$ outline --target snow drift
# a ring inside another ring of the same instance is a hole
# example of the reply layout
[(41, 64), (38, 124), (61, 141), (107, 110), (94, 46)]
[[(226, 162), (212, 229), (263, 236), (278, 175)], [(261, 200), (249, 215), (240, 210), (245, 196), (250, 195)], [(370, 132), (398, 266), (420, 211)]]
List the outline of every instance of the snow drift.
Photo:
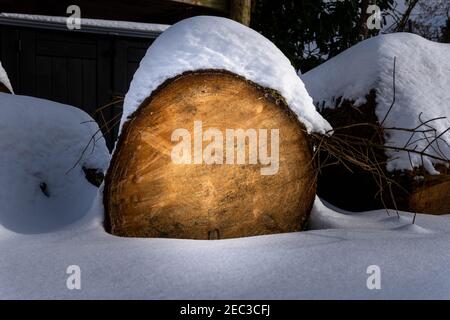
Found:
[(10, 82), (6, 72), (3, 67), (0, 61), (0, 84), (3, 84), (9, 91), (13, 93), (13, 90)]
[[(109, 154), (102, 136), (97, 133), (98, 127), (91, 117), (82, 111), (71, 106), (36, 98), (0, 93), (0, 148), (1, 152), (0, 163), (0, 225), (7, 229), (21, 233), (41, 233), (55, 230), (67, 225), (83, 216), (90, 207), (97, 193), (97, 188), (86, 180), (83, 168), (105, 170), (109, 160)], [(90, 139), (95, 134), (95, 145)], [(88, 149), (83, 153), (84, 149), (89, 142)]]
[(265, 87), (279, 91), (289, 106), (297, 115), (308, 131), (323, 133), (331, 129), (329, 124), (316, 111), (311, 98), (306, 91), (302, 82), (290, 62), (274, 44), (257, 32), (234, 21), (224, 18), (203, 16), (199, 16), (181, 21), (171, 27), (155, 40), (148, 50), (133, 78), (125, 98), (121, 126), (126, 122), (128, 118), (155, 89), (167, 80), (188, 71), (211, 69), (227, 70)]
[[(316, 105), (322, 108), (335, 108), (337, 103), (338, 99), (354, 101), (356, 107), (363, 105), (366, 101), (366, 97), (372, 89), (376, 91), (376, 115), (381, 122), (387, 113), (394, 99), (393, 81), (394, 67), (394, 58), (396, 58), (396, 66), (395, 70), (396, 84), (395, 105), (384, 123), (384, 127), (414, 128), (420, 125), (419, 114), (423, 121), (443, 116), (448, 118), (432, 123), (438, 131), (437, 135), (444, 132), (450, 125), (450, 45), (432, 42), (413, 34), (403, 33), (395, 33), (372, 38), (358, 44), (323, 64), (301, 76)], [(399, 170), (412, 170), (411, 163), (407, 153), (393, 151), (386, 153), (390, 160), (387, 167), (388, 171)], [(410, 132), (393, 131), (385, 137), (385, 143), (391, 146), (403, 147), (410, 137)], [(443, 143), (434, 142), (433, 146), (426, 149), (428, 153), (438, 156), (435, 150), (440, 148), (446, 156), (450, 158), (450, 131), (442, 135)], [(437, 162), (429, 157), (424, 157), (424, 165), (428, 172), (434, 174), (438, 173), (433, 165)], [(415, 168), (423, 164), (419, 155), (411, 154), (411, 160)], [(428, 141), (422, 139), (416, 142), (417, 150), (427, 147)]]
[[(415, 225), (411, 224), (413, 215), (401, 212), (399, 219), (392, 211), (389, 217), (384, 210), (371, 212), (364, 215), (332, 210), (316, 200), (311, 219), (311, 230), (305, 232), (213, 241), (123, 238), (107, 235), (99, 220), (88, 222), (101, 211), (101, 202), (96, 202), (91, 212), (84, 219), (84, 226), (78, 223), (60, 232), (29, 236), (13, 234), (0, 239), (0, 283), (0, 298), (5, 299), (319, 299), (450, 299), (450, 278), (448, 267), (450, 260), (450, 220), (448, 216), (417, 216)], [(75, 264), (81, 267), (81, 290), (70, 290), (66, 288), (67, 267)], [(366, 284), (368, 277), (367, 268), (372, 265), (380, 266), (381, 273), (381, 290), (369, 290)]]

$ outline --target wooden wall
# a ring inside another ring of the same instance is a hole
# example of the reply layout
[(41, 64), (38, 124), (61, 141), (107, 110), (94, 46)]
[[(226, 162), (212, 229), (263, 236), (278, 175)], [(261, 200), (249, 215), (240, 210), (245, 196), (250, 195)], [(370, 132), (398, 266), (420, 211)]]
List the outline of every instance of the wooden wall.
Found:
[[(101, 125), (115, 117), (121, 108), (121, 104), (104, 110), (102, 114), (95, 112), (98, 108), (112, 101), (117, 96), (124, 96), (128, 89), (129, 84), (142, 58), (153, 39), (129, 38), (83, 33), (76, 33), (30, 28), (8, 27), (0, 26), (0, 59), (9, 76), (16, 94), (28, 95), (47, 99), (76, 106), (92, 115)], [(112, 147), (115, 136), (115, 129), (106, 135), (108, 146)]]

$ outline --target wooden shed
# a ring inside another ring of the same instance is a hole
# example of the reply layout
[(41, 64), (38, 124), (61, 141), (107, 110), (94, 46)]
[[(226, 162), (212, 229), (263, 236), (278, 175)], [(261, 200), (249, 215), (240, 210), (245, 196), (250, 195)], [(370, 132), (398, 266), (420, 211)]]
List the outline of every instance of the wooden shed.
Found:
[[(20, 2), (12, 0), (2, 0), (0, 18), (0, 60), (8, 74), (16, 94), (39, 97), (76, 106), (91, 114), (103, 127), (109, 148), (112, 148), (117, 132), (110, 128), (113, 121), (117, 117), (121, 107), (120, 103), (101, 112), (94, 113), (100, 107), (108, 104), (125, 95), (132, 77), (147, 49), (154, 40), (167, 26), (189, 17), (201, 15), (231, 16), (245, 23), (249, 22), (249, 0), (230, 1), (226, 0), (129, 0), (125, 2), (116, 0), (76, 1), (25, 0)], [(66, 22), (68, 5), (79, 5), (82, 21), (81, 29), (68, 30)]]

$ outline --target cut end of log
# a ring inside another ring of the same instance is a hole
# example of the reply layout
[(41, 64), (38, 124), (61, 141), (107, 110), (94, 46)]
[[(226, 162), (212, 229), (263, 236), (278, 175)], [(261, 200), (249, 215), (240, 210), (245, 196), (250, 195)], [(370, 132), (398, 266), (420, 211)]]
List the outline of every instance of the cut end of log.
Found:
[(443, 168), (440, 175), (425, 175), (423, 181), (420, 180), (415, 182), (413, 190), (408, 200), (408, 207), (409, 211), (420, 213), (425, 213), (439, 215), (450, 214), (450, 170), (446, 170)]
[[(199, 239), (219, 239), (298, 231), (302, 229), (313, 204), (316, 189), (312, 159), (312, 152), (307, 133), (302, 125), (276, 92), (266, 89), (233, 74), (221, 71), (204, 71), (184, 74), (168, 81), (147, 99), (124, 126), (105, 181), (105, 192), (104, 201), (107, 219), (106, 227), (111, 233), (119, 236), (142, 237), (161, 237)], [(243, 139), (239, 140), (238, 128), (242, 130)]]

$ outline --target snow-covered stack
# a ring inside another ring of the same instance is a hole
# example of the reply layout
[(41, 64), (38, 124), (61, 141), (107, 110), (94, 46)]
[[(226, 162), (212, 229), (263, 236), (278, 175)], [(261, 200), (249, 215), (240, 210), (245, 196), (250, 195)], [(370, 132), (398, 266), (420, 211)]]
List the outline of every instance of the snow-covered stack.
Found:
[(98, 190), (92, 174), (106, 170), (109, 160), (109, 153), (96, 123), (90, 116), (77, 108), (46, 100), (23, 96), (0, 93), (0, 148), (1, 152), (0, 163), (0, 226), (14, 232), (23, 233), (43, 233), (60, 229), (82, 217), (90, 208)]
[[(109, 229), (113, 234), (125, 236), (193, 238), (198, 239), (226, 238), (300, 230), (309, 214), (315, 196), (315, 186), (308, 132), (323, 133), (330, 129), (329, 125), (316, 111), (312, 101), (288, 59), (268, 40), (255, 31), (228, 19), (212, 17), (195, 17), (178, 23), (167, 30), (154, 42), (141, 62), (125, 98), (120, 137), (106, 178), (104, 203), (109, 222)], [(239, 141), (237, 129), (243, 129), (243, 140)]]
[[(383, 127), (384, 133), (381, 143), (390, 148), (380, 156), (380, 160), (387, 160), (386, 173), (395, 178), (409, 194), (397, 189), (396, 194), (401, 208), (410, 211), (417, 211), (433, 213), (450, 213), (450, 183), (447, 166), (439, 159), (450, 158), (450, 134), (447, 130), (450, 126), (450, 45), (431, 42), (416, 35), (405, 33), (396, 33), (373, 38), (358, 44), (325, 63), (301, 76), (304, 83), (324, 117), (336, 128), (351, 124), (368, 122)], [(379, 189), (370, 173), (366, 174), (349, 173), (344, 167), (336, 166), (325, 169), (319, 183), (319, 194), (338, 205), (350, 209), (370, 209), (373, 204), (372, 200)], [(370, 130), (363, 131), (355, 127), (346, 131), (350, 134), (370, 138), (374, 133)], [(406, 147), (411, 150), (424, 150), (426, 155), (395, 150)], [(424, 124), (424, 122), (441, 117), (448, 117)], [(401, 129), (418, 129), (416, 133)]]
[(0, 61), (0, 92), (13, 93), (13, 90), (10, 82), (6, 72), (3, 67)]

